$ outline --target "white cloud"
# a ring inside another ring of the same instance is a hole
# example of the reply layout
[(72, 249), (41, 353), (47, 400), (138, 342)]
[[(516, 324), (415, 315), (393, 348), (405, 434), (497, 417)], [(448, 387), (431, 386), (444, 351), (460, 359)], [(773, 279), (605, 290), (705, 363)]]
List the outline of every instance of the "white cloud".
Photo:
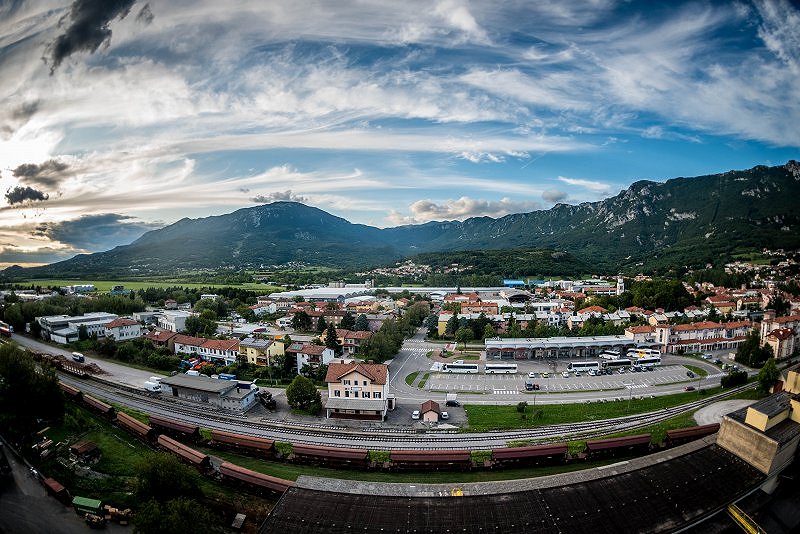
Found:
[(390, 210), (387, 220), (394, 225), (405, 224), (422, 223), (437, 220), (462, 220), (472, 217), (488, 216), (495, 218), (514, 213), (533, 211), (541, 208), (541, 204), (535, 201), (521, 200), (514, 200), (506, 197), (499, 200), (474, 199), (464, 196), (457, 199), (451, 199), (441, 202), (436, 202), (428, 199), (424, 200), (418, 200), (409, 206), (410, 214), (404, 215), (395, 210)]
[(610, 188), (610, 184), (598, 181), (564, 177), (559, 175), (558, 180), (569, 185), (585, 188), (595, 192), (607, 192)]

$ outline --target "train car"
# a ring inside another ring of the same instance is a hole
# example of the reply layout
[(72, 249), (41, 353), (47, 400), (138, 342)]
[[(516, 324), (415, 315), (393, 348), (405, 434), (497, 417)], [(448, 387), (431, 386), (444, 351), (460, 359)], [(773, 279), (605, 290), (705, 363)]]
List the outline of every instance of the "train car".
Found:
[(314, 464), (335, 465), (341, 467), (368, 467), (368, 449), (357, 449), (308, 445), (293, 444), (293, 452), (290, 459), (301, 462)]
[(152, 427), (123, 412), (119, 412), (117, 415), (116, 421), (119, 426), (125, 430), (135, 435), (144, 441), (150, 442), (155, 440), (157, 432)]
[(82, 395), (82, 391), (59, 380), (58, 383), (59, 386), (66, 398), (71, 399), (75, 401), (80, 401)]
[(214, 429), (211, 433), (211, 445), (223, 449), (229, 449), (262, 457), (269, 457), (273, 455), (274, 447), (274, 440), (237, 434)]
[(720, 425), (718, 422), (713, 424), (677, 429), (667, 431), (666, 435), (665, 444), (667, 447), (671, 447), (683, 444), (715, 433), (719, 431)]
[(210, 457), (175, 440), (165, 435), (158, 435), (157, 444), (162, 448), (176, 455), (183, 461), (203, 471), (207, 471), (211, 468)]
[(542, 465), (551, 465), (565, 463), (567, 459), (568, 451), (568, 446), (564, 443), (559, 444), (550, 444), (533, 446), (498, 448), (492, 450), (492, 459), (493, 465), (502, 467), (517, 466)]
[(471, 456), (469, 450), (392, 450), (390, 454), (391, 466), (396, 469), (427, 469), (444, 470), (467, 469), (471, 468)]
[(72, 502), (72, 498), (68, 491), (62, 484), (52, 478), (46, 478), (41, 481), (47, 493), (66, 505), (68, 505)]
[(83, 394), (81, 400), (84, 405), (94, 411), (110, 419), (113, 419), (115, 414), (115, 410), (112, 406), (101, 401), (87, 394)]
[(285, 480), (244, 468), (229, 462), (224, 462), (219, 469), (219, 473), (224, 481), (247, 487), (258, 492), (267, 492), (282, 493), (295, 484), (291, 481)]
[(150, 424), (153, 428), (174, 438), (193, 441), (198, 441), (200, 437), (199, 426), (173, 420), (156, 415), (150, 415)]
[(57, 360), (56, 368), (62, 371), (81, 378), (85, 378), (89, 376), (89, 374), (84, 365), (79, 363), (66, 360)]
[(592, 459), (606, 457), (636, 455), (645, 453), (650, 449), (652, 437), (650, 433), (616, 438), (587, 441), (586, 450), (587, 457)]

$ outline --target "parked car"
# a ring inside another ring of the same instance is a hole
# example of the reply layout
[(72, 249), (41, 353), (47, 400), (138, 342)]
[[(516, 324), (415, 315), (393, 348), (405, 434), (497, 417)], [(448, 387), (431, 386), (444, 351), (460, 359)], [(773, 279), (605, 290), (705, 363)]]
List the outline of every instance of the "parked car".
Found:
[(625, 372), (625, 368), (621, 368), (623, 367), (619, 368), (618, 372), (620, 373), (618, 374), (624, 374)]
[(549, 373), (547, 372), (543, 372), (541, 376), (543, 378), (549, 378)]
[(540, 390), (540, 385), (538, 383), (534, 383), (533, 385), (533, 389), (536, 390)]
[(420, 411), (418, 410), (414, 410), (411, 415), (412, 420), (416, 420), (420, 419)]
[(452, 400), (452, 399), (446, 401), (445, 405), (451, 407), (458, 407), (460, 406), (460, 402), (457, 400)]
[(588, 375), (591, 376), (597, 376), (598, 372), (593, 369), (591, 369), (588, 371)]
[(525, 385), (525, 389), (528, 391), (532, 391), (534, 390), (533, 383), (529, 382), (526, 382)]
[(449, 415), (447, 411), (442, 411), (441, 414), (441, 419), (443, 419), (445, 420), (449, 419)]
[(695, 374), (690, 370), (685, 374), (690, 378), (694, 378), (695, 376)]
[(683, 389), (688, 392), (689, 391), (694, 391), (695, 389), (695, 387), (693, 386), (688, 386)]
[(536, 377), (536, 373), (534, 372), (529, 372), (528, 374), (528, 378), (534, 378)]
[(714, 359), (713, 362), (714, 364), (721, 365), (723, 363), (722, 360), (718, 359)]
[(562, 373), (562, 377), (564, 378), (568, 378), (569, 376), (569, 372), (567, 371), (563, 371)]

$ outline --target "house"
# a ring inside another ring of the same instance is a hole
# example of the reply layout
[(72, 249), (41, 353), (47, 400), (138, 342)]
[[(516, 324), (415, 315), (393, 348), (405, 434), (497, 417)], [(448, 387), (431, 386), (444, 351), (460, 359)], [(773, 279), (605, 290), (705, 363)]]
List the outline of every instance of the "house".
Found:
[(795, 339), (794, 330), (790, 328), (782, 328), (780, 329), (776, 329), (769, 333), (763, 341), (763, 344), (771, 347), (775, 358), (779, 360), (792, 356), (795, 349)]
[(384, 364), (367, 364), (356, 362), (343, 363), (333, 362), (328, 365), (325, 381), (328, 385), (328, 398), (325, 404), (327, 418), (343, 418), (384, 421), (388, 407), (388, 379), (389, 375), (388, 366)]
[(200, 347), (199, 354), (204, 360), (211, 361), (215, 363), (222, 363), (229, 365), (236, 362), (240, 352), (238, 339), (227, 339), (223, 340), (209, 339), (204, 342)]
[(276, 313), (278, 307), (273, 303), (259, 303), (249, 307), (257, 317), (262, 315)]
[(192, 314), (188, 312), (179, 310), (165, 310), (158, 316), (158, 327), (164, 330), (168, 330), (174, 332), (180, 332), (185, 330), (186, 321)]
[(767, 310), (762, 320), (760, 329), (761, 343), (768, 344), (768, 336), (776, 330), (792, 330), (791, 341), (786, 337), (786, 333), (776, 334), (771, 341), (776, 357), (779, 353), (783, 354), (787, 351), (789, 346), (792, 346), (790, 355), (795, 349), (800, 348), (800, 315), (793, 315), (782, 317), (776, 317), (774, 310)]
[(301, 343), (294, 343), (284, 350), (287, 357), (294, 357), (294, 361), (296, 365), (295, 371), (298, 375), (305, 365), (317, 368), (320, 364), (327, 365), (331, 363), (335, 357), (334, 350), (324, 346)]
[(164, 301), (164, 308), (167, 310), (175, 310), (178, 308), (178, 304), (176, 300), (170, 299), (168, 299)]
[(218, 295), (214, 294), (201, 294), (200, 299), (201, 300), (205, 300), (216, 301), (219, 297)]
[(284, 343), (270, 339), (263, 339), (251, 337), (247, 337), (239, 341), (239, 350), (240, 356), (247, 359), (248, 363), (259, 366), (266, 366), (270, 365), (275, 357), (284, 354)]
[(113, 338), (116, 341), (124, 341), (141, 337), (141, 329), (139, 323), (131, 319), (119, 318), (104, 324), (105, 332), (105, 336)]
[(421, 406), (420, 413), (422, 422), (438, 423), (441, 412), (440, 407), (438, 403), (432, 400), (426, 400)]
[(199, 356), (200, 352), (200, 348), (207, 340), (204, 338), (195, 337), (181, 334), (178, 334), (173, 337), (171, 341), (173, 348), (173, 352), (176, 354), (183, 354), (193, 356)]
[(461, 304), (461, 313), (483, 313), (486, 315), (497, 315), (499, 311), (498, 304), (497, 302), (469, 302)]
[(180, 335), (174, 332), (162, 330), (157, 330), (155, 331), (146, 333), (143, 337), (150, 340), (156, 347), (167, 347), (174, 352), (173, 338)]
[(608, 310), (600, 306), (593, 305), (577, 311), (578, 314), (587, 315), (595, 317), (601, 317), (603, 314), (608, 313)]
[(343, 329), (337, 329), (336, 332), (337, 338), (341, 344), (345, 355), (352, 355), (358, 352), (358, 350), (362, 343), (372, 336), (372, 332), (366, 331), (354, 331)]
[(630, 326), (625, 329), (625, 336), (631, 339), (635, 343), (643, 343), (650, 342), (654, 339), (655, 327), (651, 325), (642, 325), (640, 326)]
[(702, 321), (694, 323), (674, 325), (665, 324), (656, 326), (655, 342), (661, 344), (664, 352), (674, 353), (693, 352), (701, 352), (714, 350), (735, 349), (745, 341), (748, 335), (753, 329), (753, 324), (749, 321), (736, 321), (725, 323), (718, 323), (710, 321)]

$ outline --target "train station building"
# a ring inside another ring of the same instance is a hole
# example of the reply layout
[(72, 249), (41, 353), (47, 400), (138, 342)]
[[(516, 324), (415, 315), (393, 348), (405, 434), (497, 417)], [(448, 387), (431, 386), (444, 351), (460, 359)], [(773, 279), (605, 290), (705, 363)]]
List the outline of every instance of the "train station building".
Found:
[(174, 397), (192, 402), (208, 404), (224, 410), (236, 412), (244, 412), (254, 406), (257, 400), (257, 388), (244, 388), (236, 380), (228, 380), (214, 379), (203, 376), (193, 376), (181, 374), (161, 379), (162, 397)]

